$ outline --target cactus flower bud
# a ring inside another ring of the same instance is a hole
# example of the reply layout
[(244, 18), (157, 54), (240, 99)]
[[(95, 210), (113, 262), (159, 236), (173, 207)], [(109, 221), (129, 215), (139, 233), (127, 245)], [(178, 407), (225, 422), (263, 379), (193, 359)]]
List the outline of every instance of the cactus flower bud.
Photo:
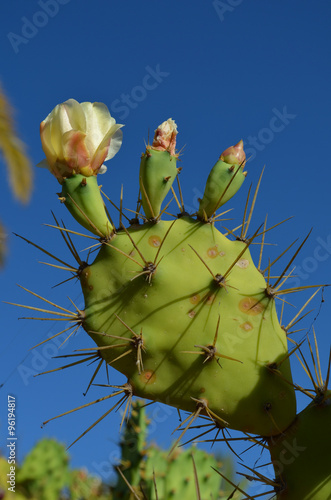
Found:
[(243, 147), (243, 142), (241, 139), (237, 144), (226, 149), (221, 155), (219, 159), (226, 163), (233, 165), (233, 164), (237, 165), (241, 165), (244, 166), (246, 160), (246, 156)]
[(169, 118), (169, 119), (165, 121), (160, 125), (158, 127), (155, 131), (154, 140), (153, 139), (152, 149), (163, 151), (169, 151), (172, 156), (176, 155), (175, 154), (176, 141), (177, 129), (177, 125), (173, 119)]
[(81, 174), (88, 177), (106, 170), (103, 162), (112, 158), (120, 149), (122, 141), (122, 133), (120, 129), (123, 125), (117, 124), (114, 118), (110, 114), (107, 107), (102, 103), (92, 103), (88, 102), (78, 103), (75, 99), (70, 99), (65, 102), (56, 106), (40, 125), (41, 142), (46, 158), (38, 165), (47, 168), (54, 174), (58, 181), (62, 184), (64, 179), (76, 174)]
[(241, 139), (237, 144), (226, 149), (221, 155), (209, 174), (206, 185), (204, 195), (200, 202), (198, 213), (198, 218), (206, 222), (210, 219), (221, 206), (234, 196), (241, 186), (246, 176), (247, 172), (243, 171), (246, 159), (246, 156), (243, 147), (243, 142)]

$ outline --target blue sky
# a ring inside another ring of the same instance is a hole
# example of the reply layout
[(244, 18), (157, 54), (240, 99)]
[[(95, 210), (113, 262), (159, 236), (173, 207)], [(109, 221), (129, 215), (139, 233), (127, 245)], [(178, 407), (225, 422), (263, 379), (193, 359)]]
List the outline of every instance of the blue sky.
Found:
[[(331, 103), (330, 30), (331, 4), (324, 1), (265, 2), (248, 0), (157, 2), (151, 0), (118, 2), (75, 0), (30, 1), (16, 0), (2, 4), (0, 18), (1, 82), (15, 109), (17, 128), (28, 149), (34, 166), (43, 158), (39, 135), (39, 124), (56, 104), (72, 97), (79, 101), (105, 102), (118, 122), (125, 124), (122, 149), (109, 164), (108, 172), (102, 179), (103, 188), (114, 201), (118, 201), (123, 183), (125, 205), (134, 209), (138, 190), (139, 157), (149, 136), (160, 122), (170, 117), (176, 120), (179, 130), (178, 147), (183, 148), (181, 181), (187, 208), (194, 213), (209, 171), (222, 151), (242, 138), (251, 161), (247, 162), (248, 177), (240, 192), (229, 204), (233, 208), (233, 227), (240, 219), (250, 183), (256, 184), (262, 168), (266, 166), (254, 215), (254, 228), (259, 227), (267, 213), (270, 226), (292, 215), (292, 220), (268, 234), (268, 242), (278, 245), (266, 247), (265, 264), (298, 237), (301, 242), (313, 226), (313, 232), (296, 261), (298, 278), (292, 284), (310, 285), (331, 282), (330, 180), (329, 151)], [(23, 457), (36, 440), (46, 435), (52, 435), (68, 444), (107, 408), (106, 404), (51, 423), (44, 430), (39, 427), (43, 420), (87, 401), (81, 396), (89, 379), (85, 370), (79, 368), (35, 378), (31, 376), (40, 365), (41, 371), (59, 366), (47, 358), (53, 354), (40, 349), (34, 354), (28, 349), (55, 331), (53, 323), (17, 321), (22, 312), (1, 302), (2, 335), (1, 370), (1, 425), (5, 424), (5, 405), (8, 392), (17, 396), (18, 414), (19, 458)], [(78, 304), (83, 302), (78, 288), (71, 284), (51, 289), (63, 276), (37, 262), (43, 258), (38, 251), (12, 235), (17, 233), (64, 256), (69, 257), (56, 231), (42, 225), (52, 221), (51, 210), (71, 224), (70, 216), (57, 200), (58, 183), (47, 171), (35, 168), (34, 189), (30, 205), (23, 207), (15, 202), (4, 179), (1, 200), (1, 219), (9, 234), (9, 252), (5, 268), (1, 272), (1, 301), (36, 304), (16, 283), (29, 288), (66, 307), (68, 295)], [(95, 474), (101, 462), (110, 463), (117, 454), (119, 414), (107, 419), (70, 450), (74, 466), (85, 465)], [(320, 309), (315, 325), (321, 351), (321, 362), (326, 372), (330, 337), (329, 313), (330, 293), (326, 288), (323, 304), (319, 293), (313, 303), (314, 311), (304, 321), (307, 329)], [(175, 409), (168, 414), (161, 408), (158, 414), (166, 421), (157, 425), (154, 435), (163, 446), (170, 443), (170, 431), (178, 424)], [(312, 292), (291, 299), (296, 309), (288, 307), (289, 320)], [(69, 353), (87, 340), (82, 331), (62, 353)], [(301, 368), (294, 363), (294, 377), (305, 386), (309, 383)], [(89, 400), (97, 398), (101, 392), (92, 388)], [(112, 383), (123, 383), (123, 379), (112, 373)]]

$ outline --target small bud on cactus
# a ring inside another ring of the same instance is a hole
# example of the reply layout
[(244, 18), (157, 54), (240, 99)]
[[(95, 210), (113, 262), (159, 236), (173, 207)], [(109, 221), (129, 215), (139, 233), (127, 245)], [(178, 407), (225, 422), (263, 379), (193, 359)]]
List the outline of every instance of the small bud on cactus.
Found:
[(237, 144), (226, 149), (221, 155), (219, 159), (226, 163), (233, 165), (233, 164), (237, 165), (241, 165), (244, 166), (246, 160), (246, 156), (243, 147), (243, 142), (241, 139)]
[(88, 102), (78, 103), (75, 99), (70, 99), (65, 102), (56, 106), (48, 116), (41, 122), (40, 129), (42, 147), (47, 158), (38, 165), (47, 168), (54, 174), (58, 181), (62, 184), (64, 179), (76, 174), (87, 176), (96, 175), (100, 170), (104, 162), (112, 158), (121, 147), (122, 137), (121, 127), (110, 114), (107, 107), (102, 103), (92, 103)]
[(177, 129), (177, 125), (173, 119), (169, 118), (169, 119), (165, 121), (156, 129), (152, 146), (153, 149), (161, 151), (169, 151), (172, 156), (176, 155), (175, 154), (176, 141)]
[(226, 149), (221, 155), (209, 174), (206, 185), (204, 195), (200, 203), (198, 214), (199, 220), (209, 220), (221, 206), (234, 196), (241, 186), (246, 176), (247, 172), (243, 172), (243, 168), (246, 160), (246, 156), (243, 147), (243, 142), (241, 139), (237, 144)]
[(140, 184), (142, 204), (147, 219), (157, 219), (160, 213), (162, 203), (169, 191), (177, 175), (176, 161), (178, 156), (175, 152), (177, 131), (177, 126), (174, 120), (170, 118), (159, 125), (156, 129), (152, 146), (148, 146), (144, 155), (142, 155), (140, 167)]

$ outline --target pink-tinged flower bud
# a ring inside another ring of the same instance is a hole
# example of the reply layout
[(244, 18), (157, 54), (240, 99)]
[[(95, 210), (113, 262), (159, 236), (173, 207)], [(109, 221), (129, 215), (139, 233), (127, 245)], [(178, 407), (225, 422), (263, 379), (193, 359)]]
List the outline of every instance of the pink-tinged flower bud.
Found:
[(168, 151), (173, 157), (175, 154), (176, 140), (176, 136), (178, 132), (176, 123), (173, 119), (169, 118), (169, 119), (165, 121), (160, 125), (158, 127), (155, 131), (154, 140), (153, 139), (152, 149), (163, 151)]
[(243, 142), (241, 139), (237, 144), (228, 148), (221, 154), (220, 159), (221, 160), (226, 163), (233, 165), (233, 164), (237, 165), (241, 165), (244, 166), (246, 160), (246, 156), (243, 147)]
[(112, 158), (120, 149), (122, 141), (122, 133), (120, 129), (123, 125), (117, 124), (114, 118), (110, 114), (106, 105), (102, 103), (92, 103), (88, 102), (78, 103), (75, 99), (70, 99), (65, 102), (56, 106), (53, 110), (40, 125), (41, 144), (47, 158), (38, 165), (47, 168), (53, 173), (61, 184), (64, 179), (76, 174), (81, 174), (88, 177), (106, 170), (103, 162)]

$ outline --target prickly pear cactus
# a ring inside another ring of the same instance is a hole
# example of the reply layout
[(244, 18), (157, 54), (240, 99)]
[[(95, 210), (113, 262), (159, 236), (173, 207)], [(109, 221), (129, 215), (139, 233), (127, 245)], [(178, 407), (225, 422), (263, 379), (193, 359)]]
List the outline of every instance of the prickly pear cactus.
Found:
[(14, 491), (8, 489), (11, 487), (9, 483), (10, 477), (8, 476), (9, 472), (8, 462), (6, 458), (0, 455), (0, 500), (24, 500), (25, 498), (18, 490), (16, 487)]
[[(53, 110), (41, 124), (41, 137), (46, 159), (44, 163), (56, 177), (62, 189), (58, 197), (79, 223), (92, 234), (99, 248), (95, 258), (88, 262), (82, 261), (73, 243), (70, 230), (56, 221), (55, 226), (61, 233), (78, 265), (66, 267), (79, 279), (84, 296), (85, 309), (71, 312), (56, 305), (53, 314), (61, 315), (71, 321), (75, 332), (81, 325), (96, 344), (96, 348), (89, 351), (86, 359), (97, 359), (121, 372), (127, 381), (107, 397), (121, 396), (118, 404), (126, 404), (127, 411), (134, 396), (164, 403), (190, 413), (180, 427), (181, 432), (178, 441), (198, 417), (210, 419), (216, 430), (233, 429), (266, 438), (274, 461), (281, 452), (282, 437), (291, 432), (306, 433), (306, 413), (296, 417), (295, 385), (292, 380), (287, 340), (287, 328), (280, 326), (275, 307), (275, 297), (296, 291), (284, 289), (290, 267), (303, 242), (280, 275), (270, 284), (270, 264), (264, 271), (260, 267), (265, 233), (272, 228), (264, 226), (251, 231), (250, 225), (259, 183), (250, 208), (248, 198), (239, 235), (232, 231), (222, 234), (215, 226), (222, 215), (215, 212), (236, 194), (246, 177), (245, 164), (246, 159), (242, 140), (224, 151), (210, 172), (197, 214), (188, 214), (185, 209), (178, 177), (176, 139), (178, 131), (174, 120), (169, 119), (157, 127), (152, 144), (148, 144), (137, 169), (138, 203), (133, 218), (127, 217), (119, 206), (120, 220), (117, 228), (111, 218), (104, 200), (98, 186), (97, 174), (105, 170), (103, 163), (118, 151), (121, 141), (121, 132), (105, 106), (98, 103), (78, 103), (72, 99)], [(298, 471), (288, 466), (277, 477), (273, 487), (279, 499), (294, 498)], [(329, 422), (329, 396), (325, 396), (327, 382), (320, 381), (319, 394), (324, 393), (322, 413)], [(171, 218), (165, 198), (171, 192), (181, 213)], [(250, 253), (250, 245), (258, 241), (262, 245), (259, 263), (255, 266)], [(330, 479), (322, 466), (321, 480), (329, 489)], [(316, 479), (308, 488), (307, 498), (323, 498), (312, 494)], [(174, 188), (176, 177), (178, 186), (177, 195)], [(125, 217), (128, 221), (127, 227), (122, 223)]]
[[(183, 499), (195, 498), (197, 483), (202, 498), (208, 498), (212, 496), (215, 500), (223, 500), (229, 496), (231, 492), (228, 484), (219, 475), (215, 474), (211, 468), (220, 469), (228, 475), (233, 476), (230, 460), (220, 461), (212, 454), (191, 446), (184, 450), (176, 448), (174, 452), (163, 450), (154, 444), (147, 444), (148, 432), (148, 423), (143, 402), (137, 401), (133, 403), (130, 417), (126, 423), (121, 440), (121, 461), (117, 483), (113, 489), (114, 499), (128, 498), (128, 483), (133, 491), (130, 498), (134, 499), (136, 494), (139, 498), (147, 498), (151, 500), (164, 499)], [(234, 500), (239, 497), (235, 494)]]
[(58, 500), (60, 493), (69, 483), (68, 463), (69, 459), (64, 446), (53, 439), (43, 439), (34, 447), (26, 457), (22, 465), (17, 474), (17, 480), (21, 487), (30, 494), (33, 498), (37, 498), (41, 500)]
[(7, 484), (8, 464), (4, 458), (0, 457), (0, 498), (6, 500), (22, 500), (26, 499), (37, 500), (111, 500), (110, 487), (103, 484), (99, 478), (91, 475), (84, 469), (71, 469), (69, 466), (69, 458), (65, 446), (54, 439), (48, 438), (42, 438), (29, 452), (21, 465), (16, 467), (15, 492), (10, 491)]
[(110, 487), (103, 484), (99, 478), (91, 475), (84, 469), (75, 469), (70, 472), (70, 481), (68, 489), (69, 500), (112, 500), (113, 497), (110, 491)]
[[(317, 500), (323, 500), (329, 498), (331, 494), (330, 441), (331, 406), (331, 391), (327, 391), (323, 396), (314, 400), (309, 406), (299, 413), (295, 420), (285, 433), (273, 438), (269, 438), (268, 442), (272, 460), (275, 469), (279, 492), (278, 499), (283, 500), (293, 500), (297, 498), (304, 500), (312, 499)], [(302, 480), (302, 471), (309, 471), (308, 477)]]
[(118, 479), (114, 489), (114, 499), (125, 498), (128, 494), (128, 489), (127, 482), (130, 484), (136, 494), (141, 494), (142, 480), (142, 472), (145, 463), (147, 431), (148, 422), (142, 400), (136, 400), (132, 405), (130, 416), (125, 424), (124, 430), (121, 436), (120, 444), (121, 452), (121, 456), (120, 463), (118, 467)]

